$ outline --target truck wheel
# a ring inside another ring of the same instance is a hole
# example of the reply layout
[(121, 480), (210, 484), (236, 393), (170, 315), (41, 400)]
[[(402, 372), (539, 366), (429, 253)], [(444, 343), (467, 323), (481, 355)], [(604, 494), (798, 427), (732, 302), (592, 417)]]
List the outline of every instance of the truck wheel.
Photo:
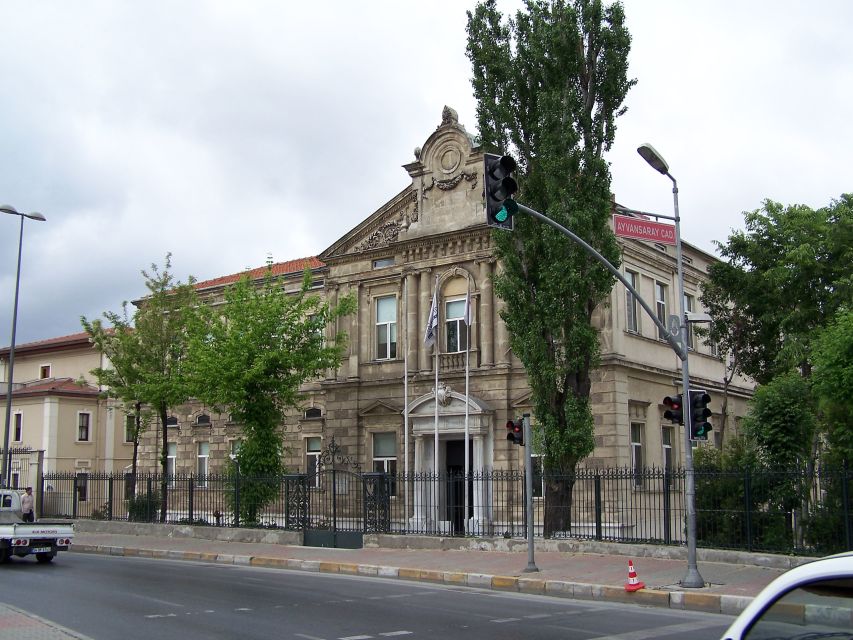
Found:
[(36, 558), (39, 563), (51, 563), (55, 556), (55, 552), (51, 552), (49, 553), (37, 553)]
[(0, 548), (0, 564), (8, 562), (11, 556), (10, 550), (7, 548)]

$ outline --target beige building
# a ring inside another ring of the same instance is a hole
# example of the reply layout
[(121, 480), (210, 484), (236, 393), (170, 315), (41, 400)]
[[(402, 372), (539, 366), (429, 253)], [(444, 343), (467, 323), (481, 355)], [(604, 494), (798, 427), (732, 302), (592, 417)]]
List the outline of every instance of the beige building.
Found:
[[(81, 333), (36, 342), (16, 345), (10, 428), (10, 450), (32, 450), (32, 454), (13, 454), (10, 479), (12, 486), (35, 485), (38, 473), (33, 468), (41, 452), (43, 472), (64, 472), (121, 471), (130, 463), (132, 448), (125, 429), (125, 417), (120, 411), (109, 409), (90, 371), (102, 365), (102, 358), (89, 341), (87, 333)], [(5, 417), (9, 348), (5, 347), (0, 352), (3, 376), (2, 398)]]
[[(464, 470), (466, 447), (471, 471), (520, 470), (522, 449), (507, 442), (505, 423), (532, 409), (524, 368), (510, 350), (508, 330), (498, 315), (503, 303), (493, 292), (492, 277), (499, 267), (493, 255), (492, 230), (485, 225), (481, 151), (450, 108), (445, 108), (441, 123), (404, 167), (409, 179), (401, 191), (317, 257), (276, 264), (275, 271), (297, 288), (304, 268), (312, 268), (318, 290), (334, 302), (347, 294), (355, 296), (359, 310), (329, 331), (347, 331), (351, 342), (340, 368), (304, 386), (304, 408), (288, 416), (282, 430), (288, 453), (285, 465), (294, 472), (314, 469), (334, 438), (340, 459), (366, 470), (422, 472)], [(623, 284), (615, 285), (608, 304), (599, 308), (594, 319), (601, 331), (602, 366), (595, 372), (592, 397), (595, 422), (595, 452), (584, 463), (596, 467), (681, 466), (684, 454), (684, 429), (663, 419), (663, 397), (677, 393), (681, 378), (679, 360)], [(168, 456), (171, 471), (204, 473), (221, 472), (228, 455), (239, 446), (240, 426), (198, 403), (176, 409), (171, 419)], [(674, 247), (620, 238), (623, 272), (663, 319), (679, 311)], [(711, 396), (713, 438), (706, 446), (719, 445), (724, 364), (714, 348), (691, 335), (690, 367), (692, 388), (704, 388)], [(684, 243), (685, 289), (688, 309), (699, 311), (699, 287), (714, 257)], [(424, 346), (425, 328), (436, 285), (439, 305), (437, 413), (433, 348)], [(748, 380), (735, 379), (729, 388), (729, 436), (754, 387)], [(141, 452), (142, 468), (156, 469), (158, 447), (154, 430), (144, 440)], [(241, 273), (197, 284), (202, 296), (219, 300), (224, 287)], [(471, 296), (470, 339), (463, 318), (466, 296)], [(466, 397), (466, 359), (469, 371)]]

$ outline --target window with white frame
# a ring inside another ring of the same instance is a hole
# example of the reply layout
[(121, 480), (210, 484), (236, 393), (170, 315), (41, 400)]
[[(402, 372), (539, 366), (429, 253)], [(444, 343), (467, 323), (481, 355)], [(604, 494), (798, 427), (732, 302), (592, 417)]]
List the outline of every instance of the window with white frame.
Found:
[(126, 415), (125, 425), (124, 438), (125, 443), (130, 443), (134, 442), (134, 437), (136, 430), (136, 419), (135, 415)]
[[(661, 323), (665, 326), (668, 326), (667, 307), (667, 285), (660, 282), (655, 282), (655, 289), (656, 314)], [(666, 333), (658, 326), (658, 337), (661, 339), (666, 339)]]
[(706, 344), (709, 348), (710, 354), (714, 357), (720, 358), (720, 348), (718, 343), (714, 341), (709, 337), (706, 340)]
[(21, 412), (17, 412), (14, 414), (13, 433), (13, 442), (21, 442), (22, 440), (23, 420), (23, 416)]
[(376, 355), (377, 359), (392, 359), (397, 357), (397, 329), (396, 296), (391, 295), (376, 298), (376, 344), (377, 350)]
[(466, 297), (461, 299), (449, 300), (445, 302), (446, 350), (449, 353), (455, 353), (467, 351), (468, 343), (467, 326), (465, 322), (465, 313)]
[(174, 486), (174, 477), (176, 473), (177, 449), (177, 443), (167, 443), (167, 452), (166, 473), (169, 478), (170, 484)]
[(392, 496), (396, 493), (396, 484), (395, 479), (397, 468), (397, 437), (395, 432), (382, 432), (373, 434), (373, 472), (383, 472), (390, 475), (390, 492)]
[(197, 442), (197, 465), (196, 469), (198, 478), (198, 487), (207, 487), (207, 479), (209, 464), (209, 442)]
[(78, 421), (77, 442), (86, 442), (90, 441), (91, 414), (87, 412), (78, 412)]
[(239, 452), (240, 448), (242, 444), (242, 439), (234, 439), (229, 441), (229, 453), (231, 457), (236, 457)]
[(320, 437), (310, 437), (305, 438), (306, 456), (306, 472), (309, 477), (309, 481), (315, 488), (320, 486), (320, 460), (322, 441)]
[(674, 451), (673, 453), (674, 429), (672, 426), (662, 426), (661, 436), (662, 442), (663, 468), (670, 473), (674, 468)]
[[(626, 288), (626, 330), (633, 333), (639, 333), (639, 328), (638, 303), (636, 298), (632, 292)], [(638, 291), (639, 283), (639, 277), (638, 273), (630, 271), (626, 271), (626, 279), (631, 286)]]
[(644, 424), (633, 422), (630, 425), (630, 440), (632, 469), (634, 476), (633, 482), (635, 487), (643, 487), (643, 470), (644, 466), (643, 449), (643, 438)]
[[(684, 308), (686, 312), (691, 312), (695, 311), (695, 300), (694, 296), (684, 293)], [(695, 349), (694, 335), (692, 327), (692, 323), (688, 322), (687, 325), (687, 341), (688, 349)]]

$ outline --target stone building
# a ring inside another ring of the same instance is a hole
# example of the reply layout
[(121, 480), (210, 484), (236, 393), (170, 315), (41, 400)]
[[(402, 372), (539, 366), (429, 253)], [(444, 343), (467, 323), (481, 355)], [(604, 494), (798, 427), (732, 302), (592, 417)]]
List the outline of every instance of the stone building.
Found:
[[(483, 211), (482, 152), (451, 109), (445, 107), (440, 125), (415, 152), (414, 160), (403, 166), (409, 178), (405, 188), (316, 257), (277, 264), (275, 270), (289, 286), (298, 287), (305, 267), (312, 269), (317, 289), (333, 301), (350, 294), (357, 299), (358, 311), (328, 331), (347, 331), (351, 343), (339, 368), (303, 386), (303, 409), (288, 416), (282, 428), (287, 451), (286, 466), (293, 471), (311, 471), (333, 440), (345, 459), (362, 469), (402, 472), (461, 471), (467, 466), (472, 471), (521, 469), (521, 449), (506, 441), (505, 423), (532, 409), (524, 368), (510, 350), (507, 328), (498, 316), (503, 303), (493, 292), (492, 277), (498, 268)], [(594, 377), (592, 398), (595, 423), (595, 452), (583, 464), (599, 467), (680, 466), (683, 459), (683, 428), (664, 419), (662, 400), (680, 387), (680, 361), (624, 286), (618, 283), (594, 319), (601, 331), (602, 362)], [(169, 426), (169, 466), (179, 472), (214, 473), (223, 469), (229, 454), (239, 446), (240, 426), (198, 403), (176, 409)], [(663, 319), (679, 310), (674, 247), (620, 238), (623, 272)], [(714, 348), (691, 335), (691, 387), (706, 389), (712, 398), (713, 443), (719, 446), (724, 364)], [(684, 242), (685, 291), (688, 309), (699, 311), (699, 287), (714, 257)], [(729, 415), (727, 435), (733, 433), (754, 385), (737, 377), (728, 388)], [(436, 286), (439, 320), (436, 394), (436, 358), (423, 339)], [(144, 438), (141, 453), (142, 469), (157, 469), (157, 434), (153, 431)], [(202, 296), (215, 300), (240, 273), (197, 284)], [(470, 338), (463, 317), (466, 298), (470, 300)], [(466, 358), (468, 363), (468, 393), (466, 397)], [(261, 278), (264, 268), (250, 275)]]

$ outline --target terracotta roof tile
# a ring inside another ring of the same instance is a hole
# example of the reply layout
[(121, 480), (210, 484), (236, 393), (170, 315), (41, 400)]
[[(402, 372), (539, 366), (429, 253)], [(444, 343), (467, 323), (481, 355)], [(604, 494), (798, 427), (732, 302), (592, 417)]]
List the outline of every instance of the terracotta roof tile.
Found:
[[(27, 383), (13, 390), (12, 395), (17, 396), (42, 395), (51, 395), (56, 394), (60, 395), (93, 396), (99, 395), (99, 390), (95, 387), (87, 383), (81, 384), (71, 378), (50, 378), (48, 379), (40, 380)], [(5, 390), (1, 393), (5, 397)]]
[[(306, 268), (311, 269), (323, 268), (326, 265), (315, 256), (271, 264), (272, 276), (277, 276), (298, 273), (302, 273)], [(246, 274), (252, 280), (260, 278), (264, 276), (268, 267), (265, 265), (258, 268), (195, 283), (195, 289), (201, 289), (226, 285), (237, 281)]]

